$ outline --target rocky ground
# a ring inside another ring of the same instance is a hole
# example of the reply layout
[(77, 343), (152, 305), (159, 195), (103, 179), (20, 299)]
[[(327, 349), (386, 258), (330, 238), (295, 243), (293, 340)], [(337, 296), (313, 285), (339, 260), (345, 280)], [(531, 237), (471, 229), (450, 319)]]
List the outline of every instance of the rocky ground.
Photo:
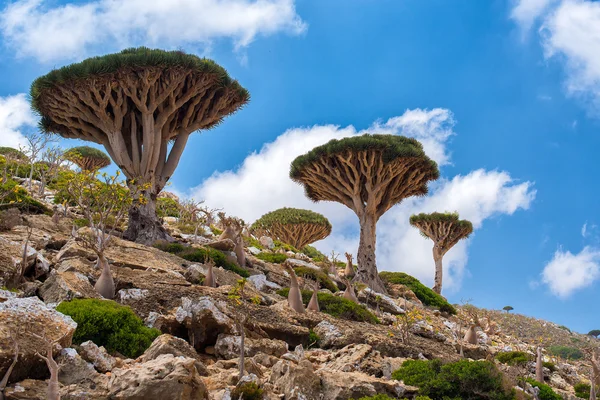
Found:
[[(262, 388), (266, 399), (318, 399), (343, 400), (384, 393), (393, 398), (414, 398), (417, 389), (390, 378), (392, 373), (407, 359), (440, 359), (453, 362), (459, 359), (458, 318), (423, 306), (407, 288), (391, 287), (390, 294), (374, 302), (375, 295), (365, 288), (358, 293), (359, 300), (377, 316), (380, 323), (357, 322), (314, 312), (299, 314), (288, 308), (286, 299), (275, 292), (290, 285), (290, 278), (281, 265), (262, 261), (253, 255), (255, 248), (246, 248), (249, 277), (241, 297), (230, 296), (241, 276), (221, 268), (216, 268), (217, 289), (194, 284), (206, 273), (206, 265), (191, 262), (154, 248), (116, 239), (107, 255), (117, 286), (116, 302), (129, 306), (148, 325), (163, 332), (138, 359), (125, 359), (89, 341), (75, 346), (72, 341), (76, 325), (72, 319), (54, 310), (58, 303), (76, 298), (99, 298), (93, 286), (100, 273), (94, 268), (95, 255), (72, 239), (73, 219), (65, 217), (57, 224), (47, 215), (25, 215), (22, 223), (0, 234), (0, 283), (20, 266), (27, 229), (25, 225), (33, 227), (26, 262), (27, 283), (18, 291), (0, 290), (0, 380), (13, 360), (16, 341), (19, 351), (19, 357), (4, 393), (6, 399), (45, 399), (49, 374), (46, 364), (36, 353), (44, 351), (44, 339), (59, 340), (53, 354), (60, 367), (58, 375), (61, 399), (230, 399), (235, 386), (252, 380)], [(482, 311), (487, 323), (478, 332), (478, 345), (464, 345), (464, 356), (473, 359), (493, 359), (497, 352), (520, 349), (533, 354), (540, 337), (554, 339), (557, 344), (589, 343), (589, 337), (572, 333), (552, 323), (510, 314)], [(545, 354), (545, 360), (555, 362), (556, 371), (545, 370), (545, 381), (566, 399), (575, 399), (573, 386), (589, 377), (589, 366), (584, 362), (565, 362)], [(419, 310), (419, 320), (410, 326), (409, 342), (404, 341), (397, 325), (398, 316), (410, 310)], [(289, 262), (320, 270), (318, 264), (303, 254), (288, 253)], [(509, 375), (535, 376), (535, 366), (531, 362), (524, 370), (498, 364)], [(241, 329), (244, 333), (245, 378), (238, 383)], [(173, 227), (172, 231), (182, 242), (191, 241), (190, 236), (179, 234)], [(317, 344), (310, 342), (316, 333), (319, 339)], [(394, 293), (404, 293), (402, 298), (395, 298)]]

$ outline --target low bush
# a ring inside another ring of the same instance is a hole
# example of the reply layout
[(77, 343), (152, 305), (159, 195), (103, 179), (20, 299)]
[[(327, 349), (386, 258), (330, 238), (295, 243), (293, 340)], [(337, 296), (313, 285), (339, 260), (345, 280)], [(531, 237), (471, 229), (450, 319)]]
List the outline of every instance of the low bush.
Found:
[(160, 250), (174, 254), (188, 261), (193, 262), (204, 263), (211, 259), (217, 267), (221, 267), (232, 272), (236, 273), (242, 277), (249, 277), (248, 271), (234, 263), (227, 260), (227, 258), (223, 252), (209, 247), (205, 248), (197, 248), (184, 245), (180, 243), (175, 243), (164, 241), (158, 241), (153, 246)]
[(320, 261), (324, 261), (327, 257), (313, 246), (308, 245), (303, 248), (301, 252), (309, 257), (314, 261), (318, 262)]
[(169, 197), (159, 197), (157, 200), (157, 206), (156, 210), (157, 216), (161, 218), (168, 217), (180, 217), (180, 206), (178, 202), (174, 199)]
[(335, 284), (329, 277), (329, 276), (322, 271), (313, 268), (300, 266), (301, 267), (295, 267), (294, 269), (297, 276), (307, 277), (307, 278), (320, 283), (321, 287), (325, 288), (333, 292), (337, 292), (339, 289)]
[(245, 400), (263, 400), (263, 390), (256, 383), (252, 382), (246, 382), (239, 386), (234, 389), (231, 394), (231, 398), (238, 400), (240, 399)]
[(264, 248), (258, 239), (255, 238), (251, 236), (244, 236), (243, 238), (244, 242), (247, 247), (254, 247), (260, 250), (263, 250)]
[(312, 348), (319, 347), (319, 345), (320, 337), (315, 333), (313, 329), (309, 329), (309, 336), (308, 340), (309, 346), (307, 347)]
[(256, 256), (257, 258), (266, 262), (280, 264), (284, 262), (288, 257), (284, 254), (279, 253), (275, 253), (261, 252)]
[(437, 308), (452, 315), (456, 315), (456, 309), (450, 304), (440, 295), (436, 293), (431, 289), (422, 284), (419, 280), (407, 274), (399, 272), (389, 272), (385, 271), (380, 273), (381, 279), (385, 282), (393, 284), (401, 284), (406, 286), (411, 289), (420, 301), (425, 305)]
[(274, 240), (274, 246), (275, 244), (274, 250), (284, 249), (286, 251), (291, 251), (295, 253), (300, 252), (295, 247), (289, 244), (282, 242), (278, 240)]
[[(326, 313), (335, 317), (354, 321), (367, 322), (374, 324), (380, 323), (379, 322), (378, 318), (363, 306), (355, 303), (342, 297), (332, 295), (328, 293), (318, 293), (318, 300), (321, 312)], [(303, 302), (306, 306), (312, 296), (312, 291), (301, 290)], [(276, 292), (283, 297), (287, 297), (289, 293), (289, 288), (283, 288)]]
[(419, 387), (419, 395), (429, 396), (432, 400), (453, 399), (473, 400), (477, 399), (514, 400), (514, 392), (503, 387), (503, 376), (491, 361), (473, 361), (463, 360), (443, 365), (440, 360), (425, 361), (421, 360), (408, 360), (403, 363), (401, 368), (395, 371), (392, 375), (393, 379), (401, 380), (406, 384), (413, 385)]
[(549, 347), (548, 350), (551, 354), (570, 360), (577, 360), (582, 359), (584, 355), (583, 355), (582, 351), (577, 348), (573, 347), (555, 345)]
[(558, 371), (557, 370), (557, 368), (554, 363), (550, 362), (545, 362), (544, 360), (543, 365), (543, 367), (547, 368), (552, 372)]
[(0, 210), (6, 210), (11, 208), (15, 208), (24, 213), (39, 214), (50, 214), (50, 210), (45, 205), (29, 196), (27, 190), (15, 181), (11, 180), (8, 180), (4, 183), (0, 184), (0, 197), (2, 198), (0, 204)]
[(501, 363), (513, 366), (521, 366), (525, 365), (532, 360), (532, 356), (524, 352), (518, 351), (510, 351), (506, 352), (501, 352), (496, 355), (496, 359)]
[(366, 397), (362, 397), (357, 400), (392, 400), (394, 399), (388, 396), (389, 395), (381, 394), (377, 394), (377, 395)]
[(540, 388), (539, 397), (540, 400), (563, 400), (562, 396), (554, 392), (551, 387), (543, 383), (541, 383), (531, 378), (526, 378), (526, 382), (530, 383), (534, 387)]
[(581, 382), (574, 385), (573, 388), (577, 397), (582, 398), (587, 400), (590, 397), (591, 385), (583, 382)]
[(120, 305), (111, 300), (89, 299), (75, 299), (68, 302), (61, 302), (56, 310), (70, 316), (78, 324), (72, 341), (77, 344), (90, 340), (99, 346), (103, 346), (111, 353), (117, 352), (127, 357), (134, 358), (139, 356), (149, 347), (153, 340), (161, 334), (159, 330), (146, 327), (141, 320), (129, 307)]

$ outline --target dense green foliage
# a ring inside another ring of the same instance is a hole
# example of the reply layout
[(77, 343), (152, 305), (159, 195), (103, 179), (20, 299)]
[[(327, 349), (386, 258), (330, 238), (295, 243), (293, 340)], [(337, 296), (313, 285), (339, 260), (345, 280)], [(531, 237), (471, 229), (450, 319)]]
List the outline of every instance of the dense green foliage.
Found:
[(78, 324), (72, 341), (77, 344), (90, 340), (99, 346), (104, 346), (110, 353), (117, 352), (127, 357), (135, 358), (143, 353), (150, 345), (154, 339), (160, 335), (160, 331), (146, 327), (141, 320), (129, 307), (120, 305), (113, 301), (96, 299), (75, 299), (68, 302), (61, 302), (56, 310), (71, 317)]
[[(251, 230), (257, 235), (264, 235), (287, 242), (295, 246), (301, 247), (307, 244), (324, 238), (330, 234), (332, 227), (329, 221), (321, 214), (308, 210), (292, 208), (282, 208), (263, 215), (251, 225)], [(306, 234), (310, 228), (311, 235)]]
[[(379, 322), (378, 318), (363, 306), (355, 303), (342, 297), (332, 295), (328, 293), (318, 293), (318, 300), (321, 312), (326, 313), (335, 317), (354, 321), (367, 322), (375, 324)], [(301, 290), (304, 305), (308, 305), (313, 291)], [(278, 294), (284, 297), (287, 297), (289, 293), (289, 288), (284, 288), (277, 291)]]
[(577, 348), (573, 347), (564, 346), (556, 345), (548, 347), (548, 351), (552, 354), (561, 357), (565, 359), (573, 360), (577, 360), (582, 359), (584, 355), (583, 355), (582, 351)]
[(260, 250), (263, 250), (264, 248), (258, 239), (255, 238), (251, 236), (245, 236), (243, 237), (245, 245), (248, 247), (254, 247)]
[(460, 220), (458, 213), (450, 213), (448, 212), (444, 213), (434, 212), (429, 214), (423, 213), (412, 215), (409, 220), (410, 224), (415, 226), (421, 223), (432, 223), (434, 222), (451, 223), (463, 229), (471, 231), (474, 229), (471, 222), (467, 220)]
[(316, 147), (307, 153), (296, 158), (291, 164), (290, 177), (294, 180), (301, 177), (301, 171), (307, 166), (317, 161), (323, 157), (328, 157), (350, 151), (354, 152), (365, 151), (382, 151), (383, 163), (389, 163), (399, 158), (421, 158), (428, 164), (429, 170), (429, 180), (439, 178), (439, 171), (436, 163), (427, 157), (420, 142), (413, 138), (409, 138), (398, 135), (365, 134), (341, 139), (334, 139), (323, 145)]
[(243, 277), (248, 277), (249, 275), (248, 271), (232, 262), (228, 261), (224, 253), (218, 250), (209, 247), (205, 248), (196, 248), (183, 245), (179, 243), (174, 243), (163, 241), (159, 241), (152, 246), (166, 252), (174, 254), (188, 261), (195, 262), (204, 263), (211, 259), (217, 267), (221, 267), (227, 270), (234, 272)]
[(409, 360), (404, 362), (401, 368), (392, 374), (393, 379), (401, 380), (406, 384), (413, 385), (419, 387), (419, 394), (428, 396), (434, 400), (460, 399), (465, 400), (486, 399), (505, 400), (514, 399), (514, 393), (503, 388), (503, 377), (492, 362), (486, 361), (473, 361), (463, 360), (443, 365), (439, 359), (427, 361), (419, 360)]
[(503, 310), (507, 312), (507, 313), (515, 309), (511, 306), (506, 305), (508, 306), (503, 307)]
[(286, 243), (276, 239), (274, 239), (273, 242), (275, 246), (273, 250), (278, 250), (282, 249), (286, 251), (290, 251), (295, 253), (299, 252), (293, 245)]
[(598, 337), (600, 334), (600, 330), (596, 329), (589, 331), (588, 334), (589, 336)]
[(231, 396), (232, 399), (253, 400), (263, 400), (263, 390), (256, 383), (252, 382), (246, 382), (241, 385), (237, 387), (232, 391)]
[(331, 225), (327, 219), (323, 215), (309, 210), (292, 208), (282, 208), (265, 214), (255, 221), (251, 228), (252, 229), (265, 229), (267, 230), (272, 226), (276, 224), (292, 225), (299, 224), (309, 224), (322, 225), (331, 228)]
[(417, 279), (407, 274), (399, 272), (389, 272), (385, 271), (380, 273), (381, 279), (385, 282), (393, 284), (401, 284), (406, 286), (411, 289), (420, 301), (425, 305), (438, 308), (443, 311), (453, 315), (456, 314), (456, 309), (443, 298), (443, 297), (424, 285)]
[(36, 214), (49, 214), (50, 210), (45, 205), (31, 197), (28, 193), (26, 189), (13, 180), (8, 180), (4, 183), (0, 183), (0, 210), (11, 208), (17, 208), (22, 212)]
[(320, 337), (315, 333), (313, 329), (309, 329), (309, 333), (308, 344), (309, 348), (319, 347), (319, 345)]
[(314, 261), (318, 262), (320, 261), (324, 261), (327, 257), (321, 252), (314, 247), (309, 245), (306, 245), (301, 251), (301, 252), (309, 257)]
[(501, 352), (496, 355), (496, 359), (500, 362), (508, 365), (515, 366), (519, 365), (520, 366), (525, 365), (532, 360), (532, 356), (524, 352), (518, 351), (510, 351), (506, 352)]
[(201, 58), (181, 51), (168, 51), (141, 47), (126, 49), (118, 53), (89, 58), (81, 62), (69, 65), (53, 70), (49, 73), (36, 79), (31, 86), (30, 95), (33, 109), (39, 113), (43, 114), (40, 108), (40, 97), (45, 90), (61, 84), (95, 76), (106, 76), (123, 69), (134, 68), (160, 67), (165, 68), (173, 67), (186, 69), (198, 73), (216, 75), (218, 84), (222, 87), (230, 87), (243, 99), (249, 100), (249, 93), (227, 74), (226, 70), (213, 61), (205, 58)]
[(172, 198), (168, 197), (158, 197), (157, 202), (157, 206), (156, 210), (157, 216), (161, 218), (168, 217), (180, 217), (180, 206), (178, 202)]
[(266, 262), (273, 263), (281, 264), (282, 263), (288, 258), (287, 255), (280, 253), (276, 253), (262, 252), (255, 256), (257, 257), (257, 258)]
[(81, 146), (77, 147), (74, 147), (68, 150), (64, 153), (65, 159), (77, 164), (81, 158), (88, 158), (92, 159), (97, 160), (98, 164), (103, 165), (98, 168), (102, 168), (109, 165), (110, 165), (111, 161), (110, 157), (102, 151), (98, 149), (88, 146)]
[(28, 157), (21, 151), (17, 149), (10, 147), (0, 147), (0, 155), (6, 156), (9, 158), (22, 161), (24, 162), (28, 161)]
[(551, 362), (549, 362), (543, 361), (542, 364), (544, 368), (548, 368), (551, 372), (553, 372), (557, 371), (557, 368), (555, 364)]
[[(577, 397), (582, 398), (588, 400), (590, 396), (591, 386), (590, 384), (582, 382), (581, 382), (574, 385), (573, 388)], [(600, 397), (597, 394), (597, 398)]]
[(534, 387), (538, 387), (540, 389), (539, 396), (540, 400), (563, 400), (562, 396), (554, 392), (551, 387), (543, 383), (538, 382), (530, 377), (525, 380)]
[(297, 276), (300, 276), (308, 278), (314, 281), (318, 281), (321, 287), (324, 287), (332, 292), (336, 292), (339, 290), (335, 283), (330, 279), (328, 275), (323, 272), (323, 271), (308, 267), (298, 266), (300, 267), (294, 267), (294, 270)]

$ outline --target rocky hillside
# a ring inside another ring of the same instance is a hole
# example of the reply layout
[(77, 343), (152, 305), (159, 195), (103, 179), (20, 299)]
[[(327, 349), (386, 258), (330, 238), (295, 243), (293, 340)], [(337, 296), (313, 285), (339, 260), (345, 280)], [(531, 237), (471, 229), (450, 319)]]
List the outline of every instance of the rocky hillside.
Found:
[[(0, 290), (0, 378), (7, 376), (4, 399), (47, 399), (52, 376), (57, 376), (60, 399), (327, 399), (346, 400), (381, 395), (377, 398), (417, 398), (421, 389), (400, 380), (395, 372), (408, 360), (440, 360), (444, 363), (455, 363), (462, 359), (486, 360), (505, 375), (503, 386), (520, 398), (533, 398), (533, 385), (522, 383), (521, 378), (535, 378), (534, 354), (538, 345), (544, 346), (544, 381), (563, 399), (576, 399), (574, 386), (589, 383), (590, 366), (583, 351), (581, 359), (567, 361), (558, 346), (582, 349), (597, 345), (596, 339), (573, 333), (552, 323), (503, 312), (435, 306), (419, 287), (388, 281), (388, 296), (357, 286), (356, 302), (348, 298), (343, 278), (343, 267), (334, 272), (322, 256), (308, 255), (267, 238), (245, 237), (246, 268), (239, 267), (232, 241), (217, 240), (218, 227), (204, 227), (199, 238), (179, 231), (176, 218), (165, 218), (167, 227), (179, 243), (150, 247), (114, 238), (107, 254), (118, 292), (114, 300), (101, 300), (93, 286), (101, 273), (95, 267), (96, 256), (75, 238), (87, 228), (74, 229), (76, 214), (69, 213), (56, 219), (44, 214), (19, 216), (10, 229), (0, 233), (0, 287), (6, 286), (11, 277), (23, 269), (26, 282), (13, 290)], [(286, 296), (292, 280), (287, 267), (295, 270), (306, 306), (316, 279), (321, 283), (318, 299), (321, 312), (298, 313), (289, 308)], [(209, 257), (213, 261), (217, 288), (205, 286)], [(461, 340), (470, 325), (476, 330), (476, 345)], [(500, 355), (516, 351), (524, 352), (523, 361), (513, 362)], [(42, 356), (56, 360), (59, 368), (51, 373)]]

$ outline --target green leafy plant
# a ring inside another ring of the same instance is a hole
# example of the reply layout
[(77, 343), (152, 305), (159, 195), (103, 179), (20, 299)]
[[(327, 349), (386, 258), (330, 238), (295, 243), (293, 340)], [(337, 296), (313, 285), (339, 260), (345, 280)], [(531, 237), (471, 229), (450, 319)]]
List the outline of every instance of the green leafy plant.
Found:
[(531, 378), (526, 378), (526, 382), (530, 383), (534, 387), (540, 388), (539, 396), (540, 400), (563, 400), (562, 396), (554, 392), (551, 387), (543, 383), (541, 383)]
[(179, 203), (175, 199), (168, 197), (159, 197), (157, 200), (157, 216), (162, 218), (167, 217), (179, 217), (180, 215), (179, 207), (180, 207)]
[(573, 388), (577, 397), (582, 398), (587, 400), (590, 397), (591, 385), (587, 383), (581, 382), (579, 382), (573, 386)]
[(533, 358), (528, 354), (524, 352), (518, 351), (510, 351), (508, 352), (501, 352), (496, 355), (496, 359), (501, 363), (513, 366), (521, 366), (526, 365)]
[(325, 261), (327, 257), (321, 252), (314, 247), (309, 245), (308, 245), (303, 248), (301, 252), (311, 258), (313, 261), (318, 262)]
[(143, 353), (150, 345), (154, 339), (160, 335), (160, 331), (145, 326), (142, 321), (129, 307), (120, 305), (112, 301), (95, 299), (75, 299), (71, 301), (60, 303), (56, 310), (64, 314), (71, 316), (78, 325), (73, 337), (74, 343), (79, 344), (89, 339), (99, 346), (103, 346), (111, 353), (117, 352), (127, 357), (135, 358)]
[(308, 267), (299, 266), (294, 268), (296, 275), (299, 276), (306, 277), (314, 281), (318, 281), (321, 286), (333, 292), (339, 291), (338, 287), (335, 284), (323, 271)]
[(422, 284), (419, 280), (407, 274), (400, 272), (389, 272), (385, 271), (380, 273), (380, 276), (383, 281), (392, 284), (401, 284), (406, 286), (411, 289), (420, 301), (425, 305), (438, 308), (441, 310), (453, 315), (456, 315), (456, 309), (443, 298), (443, 297), (436, 293), (431, 289)]
[(551, 362), (549, 362), (543, 361), (542, 366), (543, 364), (543, 367), (547, 368), (552, 372), (558, 371), (557, 370), (557, 368), (555, 364)]
[(263, 390), (256, 383), (252, 382), (246, 382), (239, 386), (234, 389), (231, 394), (231, 398), (237, 400), (241, 398), (243, 400), (263, 400)]
[[(331, 315), (338, 318), (362, 322), (367, 322), (375, 324), (379, 323), (378, 318), (363, 306), (355, 303), (342, 297), (335, 296), (328, 293), (318, 293), (318, 300), (320, 308), (320, 311)], [(312, 295), (312, 291), (304, 290), (301, 291), (303, 302), (306, 306), (308, 304)], [(283, 288), (276, 292), (283, 297), (287, 297), (289, 293), (289, 288)]]
[(580, 349), (573, 347), (564, 346), (558, 345), (553, 345), (548, 348), (548, 351), (553, 355), (561, 357), (565, 359), (572, 360), (577, 360), (582, 359), (584, 355)]
[(284, 262), (288, 257), (284, 254), (279, 253), (275, 253), (261, 252), (256, 256), (257, 258), (266, 262), (280, 264)]
[(503, 376), (491, 361), (474, 361), (462, 360), (444, 365), (441, 361), (436, 359), (427, 361), (419, 360), (409, 360), (404, 362), (401, 368), (393, 372), (392, 377), (407, 384), (419, 387), (419, 394), (427, 396), (434, 400), (453, 399), (473, 400), (480, 399), (509, 400), (514, 399), (514, 392), (503, 388)]
[(308, 346), (310, 348), (319, 347), (319, 345), (320, 337), (315, 333), (313, 329), (309, 329), (309, 333)]

